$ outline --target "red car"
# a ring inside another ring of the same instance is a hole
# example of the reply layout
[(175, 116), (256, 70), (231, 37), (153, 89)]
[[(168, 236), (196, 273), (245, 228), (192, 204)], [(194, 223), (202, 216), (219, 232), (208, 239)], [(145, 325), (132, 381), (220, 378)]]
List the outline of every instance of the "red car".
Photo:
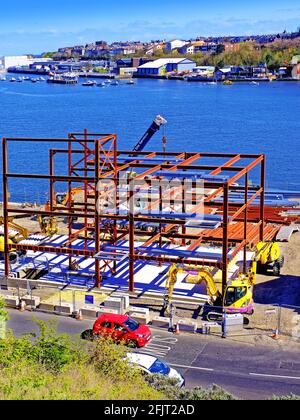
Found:
[(125, 315), (103, 314), (98, 318), (93, 327), (93, 330), (88, 330), (81, 334), (83, 339), (92, 339), (98, 336), (106, 337), (110, 337), (117, 342), (124, 342), (129, 346), (134, 348), (137, 347), (144, 347), (151, 339), (152, 335), (150, 329), (145, 325), (141, 324), (129, 317)]

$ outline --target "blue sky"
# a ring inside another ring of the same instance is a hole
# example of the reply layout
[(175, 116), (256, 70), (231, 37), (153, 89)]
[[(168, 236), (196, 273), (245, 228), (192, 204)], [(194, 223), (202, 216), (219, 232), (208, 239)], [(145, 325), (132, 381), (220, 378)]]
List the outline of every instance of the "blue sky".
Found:
[(38, 0), (16, 1), (1, 3), (0, 18), (0, 55), (7, 54), (36, 53), (55, 50), (59, 47), (90, 42), (96, 40), (104, 39), (109, 41), (118, 40), (140, 40), (180, 38), (188, 38), (200, 35), (230, 35), (260, 33), (271, 33), (286, 30), (296, 30), (300, 25), (300, 0), (252, 0), (248, 2), (241, 0), (215, 0), (211, 2), (198, 0), (152, 0), (148, 1), (140, 0), (116, 0), (112, 1), (90, 0), (85, 4), (84, 0), (53, 0), (45, 2)]

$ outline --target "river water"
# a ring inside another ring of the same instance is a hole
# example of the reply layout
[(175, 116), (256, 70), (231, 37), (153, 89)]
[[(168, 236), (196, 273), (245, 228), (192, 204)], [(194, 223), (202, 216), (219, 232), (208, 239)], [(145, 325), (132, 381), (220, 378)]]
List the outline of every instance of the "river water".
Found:
[[(268, 186), (283, 189), (300, 189), (300, 83), (276, 82), (258, 85), (248, 84), (236, 84), (229, 86), (159, 80), (138, 80), (136, 85), (128, 85), (124, 82), (117, 86), (110, 86), (105, 88), (93, 87), (53, 85), (42, 82), (34, 84), (30, 82), (16, 83), (0, 82), (0, 137), (64, 137), (70, 132), (81, 132), (85, 127), (91, 132), (118, 133), (119, 148), (131, 149), (146, 130), (155, 116), (160, 113), (169, 121), (165, 129), (168, 140), (168, 151), (232, 152), (237, 153), (265, 153), (267, 157)], [(10, 170), (22, 172), (46, 173), (48, 169), (48, 149), (54, 145), (20, 143), (9, 148), (10, 158)], [(23, 180), (13, 184), (10, 190), (12, 201), (43, 201), (47, 197), (46, 188), (41, 181), (29, 184)], [(162, 131), (151, 140), (148, 150), (162, 150)], [(62, 169), (66, 162), (58, 162)]]

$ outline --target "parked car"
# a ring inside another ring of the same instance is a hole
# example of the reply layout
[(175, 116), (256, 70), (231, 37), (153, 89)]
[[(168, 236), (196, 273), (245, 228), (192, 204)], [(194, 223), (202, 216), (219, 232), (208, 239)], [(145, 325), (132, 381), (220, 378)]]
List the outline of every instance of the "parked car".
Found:
[(128, 361), (132, 364), (138, 366), (141, 370), (147, 374), (152, 375), (161, 375), (166, 376), (177, 381), (179, 387), (185, 387), (185, 380), (183, 376), (179, 372), (174, 369), (169, 367), (166, 363), (157, 358), (156, 357), (140, 353), (128, 353), (127, 356)]
[(152, 337), (151, 331), (146, 325), (140, 324), (136, 321), (128, 316), (124, 315), (102, 314), (96, 321), (92, 330), (84, 331), (81, 336), (83, 339), (90, 340), (97, 338), (97, 336), (104, 337), (110, 337), (116, 342), (120, 343), (122, 342), (133, 348), (139, 347), (137, 348), (143, 347), (148, 344)]

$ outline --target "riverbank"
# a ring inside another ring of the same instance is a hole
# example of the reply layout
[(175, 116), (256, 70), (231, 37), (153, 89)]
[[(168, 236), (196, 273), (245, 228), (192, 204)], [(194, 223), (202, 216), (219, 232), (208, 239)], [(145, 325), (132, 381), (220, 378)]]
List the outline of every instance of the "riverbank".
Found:
[[(131, 76), (126, 77), (115, 74), (109, 73), (101, 73), (93, 72), (89, 73), (81, 72), (77, 74), (78, 78), (89, 79), (108, 79), (112, 80), (117, 79), (117, 80), (130, 79), (132, 78), (137, 79), (160, 80), (173, 81), (179, 81), (197, 83), (210, 83), (222, 84), (225, 80), (216, 80), (212, 78), (196, 77), (189, 76), (171, 75), (146, 75), (134, 74)], [(300, 83), (300, 78), (299, 80), (295, 79), (288, 77), (290, 78), (280, 78), (271, 80), (267, 78), (230, 78), (226, 79), (227, 81), (231, 81), (233, 83), (243, 84), (244, 83), (256, 83), (287, 82), (291, 82)], [(50, 72), (42, 71), (29, 70), (23, 71), (15, 70), (11, 70), (8, 72), (2, 71), (1, 74), (6, 74), (32, 75), (49, 76)], [(63, 74), (63, 72), (59, 72), (58, 74)]]

